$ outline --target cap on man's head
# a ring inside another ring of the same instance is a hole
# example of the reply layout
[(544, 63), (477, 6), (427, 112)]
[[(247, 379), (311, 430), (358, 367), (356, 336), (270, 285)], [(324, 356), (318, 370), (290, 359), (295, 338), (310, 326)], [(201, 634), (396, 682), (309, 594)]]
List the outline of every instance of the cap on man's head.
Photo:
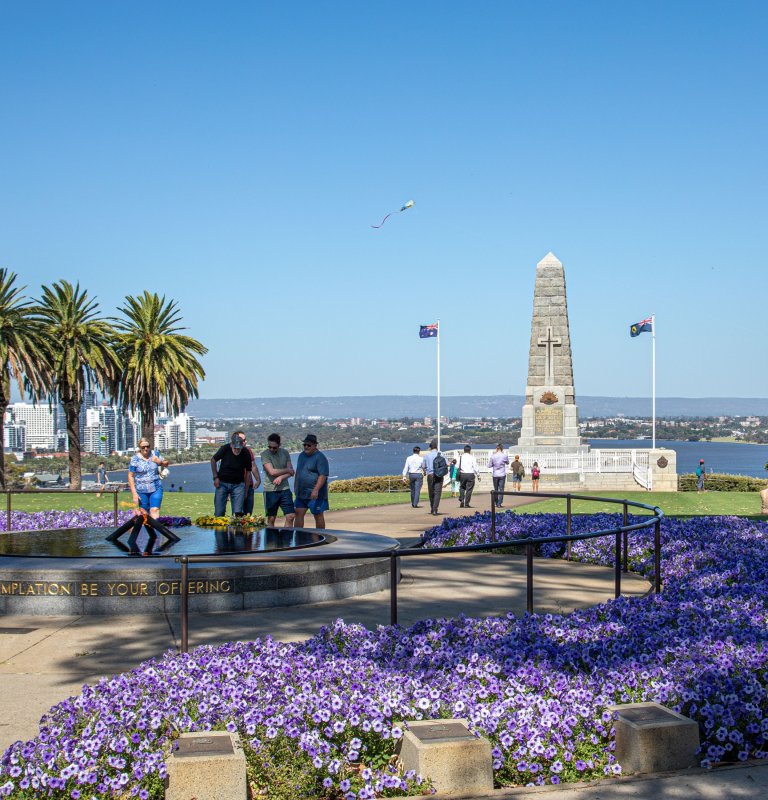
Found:
[(437, 440), (435, 439), (434, 439), (430, 442), (429, 447), (432, 449), (436, 449), (438, 446)]
[(242, 436), (236, 433), (231, 436), (230, 444), (232, 448), (237, 449), (241, 449), (244, 445), (244, 441)]
[(699, 463), (705, 463), (704, 459), (700, 459)]
[(303, 440), (303, 444), (313, 444), (317, 445), (318, 441), (317, 436), (313, 434), (307, 434)]

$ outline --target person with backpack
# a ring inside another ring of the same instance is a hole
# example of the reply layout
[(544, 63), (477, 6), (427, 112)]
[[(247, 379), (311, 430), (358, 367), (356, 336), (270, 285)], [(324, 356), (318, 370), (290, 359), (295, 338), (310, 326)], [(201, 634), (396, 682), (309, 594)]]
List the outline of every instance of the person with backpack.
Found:
[(452, 459), (449, 466), (449, 474), (451, 489), (451, 497), (454, 498), (458, 496), (459, 490), (459, 481), (458, 464), (456, 459)]
[(532, 491), (537, 492), (539, 491), (540, 467), (536, 461), (533, 463), (531, 475), (532, 479)]
[(704, 485), (706, 474), (705, 463), (704, 459), (701, 459), (698, 466), (696, 470), (697, 482), (697, 492), (701, 492), (704, 491)]
[(449, 470), (448, 465), (444, 457), (438, 449), (437, 440), (432, 440), (429, 446), (429, 450), (424, 457), (424, 467), (427, 475), (428, 491), (431, 515), (438, 515), (438, 509), (442, 493), (444, 479)]
[(524, 466), (520, 459), (520, 455), (516, 455), (511, 465), (512, 479), (513, 488), (517, 491), (521, 491), (522, 482), (522, 478), (525, 477), (525, 471)]

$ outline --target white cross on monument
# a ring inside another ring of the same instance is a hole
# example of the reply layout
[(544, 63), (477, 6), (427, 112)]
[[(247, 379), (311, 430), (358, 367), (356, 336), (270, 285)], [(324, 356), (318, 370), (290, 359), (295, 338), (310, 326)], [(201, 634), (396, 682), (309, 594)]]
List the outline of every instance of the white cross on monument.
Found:
[(546, 347), (545, 383), (550, 386), (554, 381), (554, 347), (563, 345), (561, 338), (553, 338), (552, 333), (553, 333), (551, 325), (546, 327), (546, 338), (542, 337), (538, 338), (537, 343), (538, 346)]

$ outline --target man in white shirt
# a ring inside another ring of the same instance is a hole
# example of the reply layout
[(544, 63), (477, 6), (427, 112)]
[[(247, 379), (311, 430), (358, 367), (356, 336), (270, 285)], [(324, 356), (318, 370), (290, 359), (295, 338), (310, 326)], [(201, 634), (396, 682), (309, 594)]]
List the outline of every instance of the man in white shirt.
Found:
[(416, 446), (413, 449), (413, 454), (406, 459), (402, 475), (404, 483), (410, 483), (411, 503), (413, 508), (419, 508), (418, 502), (423, 482), (424, 474), (424, 460), (420, 453), (420, 447)]
[(471, 445), (465, 445), (464, 452), (460, 455), (458, 464), (460, 487), (459, 495), (460, 507), (470, 508), (470, 500), (474, 487), (476, 478), (480, 480), (480, 472), (475, 458), (471, 453)]

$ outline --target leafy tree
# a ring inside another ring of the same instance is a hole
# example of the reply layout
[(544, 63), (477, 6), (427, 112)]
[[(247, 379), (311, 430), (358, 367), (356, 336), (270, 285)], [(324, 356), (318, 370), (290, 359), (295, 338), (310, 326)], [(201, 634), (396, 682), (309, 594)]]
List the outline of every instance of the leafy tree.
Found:
[(117, 379), (120, 373), (120, 365), (114, 349), (115, 331), (106, 319), (100, 317), (98, 303), (88, 297), (87, 291), (62, 279), (49, 287), (43, 287), (39, 313), (44, 325), (47, 338), (52, 345), (48, 360), (53, 379), (52, 398), (61, 402), (65, 413), (68, 443), (70, 488), (81, 489), (81, 446), (79, 430), (79, 416), (85, 391), (98, 387), (102, 392), (115, 393)]
[(175, 301), (167, 301), (156, 294), (146, 291), (138, 297), (126, 296), (125, 305), (118, 309), (125, 317), (113, 321), (118, 333), (116, 349), (123, 369), (120, 381), (121, 398), (124, 404), (141, 412), (142, 436), (154, 443), (154, 429), (155, 411), (163, 402), (169, 412), (177, 414), (184, 410), (190, 399), (198, 397), (198, 381), (206, 375), (197, 357), (207, 353), (207, 348), (195, 339), (179, 332), (187, 329), (180, 326), (180, 312)]
[[(0, 267), (0, 425), (4, 419), (5, 412), (10, 402), (12, 381), (16, 381), (21, 393), (27, 392), (33, 399), (38, 399), (46, 390), (48, 377), (45, 372), (45, 367), (47, 348), (41, 325), (32, 302), (24, 299), (22, 294), (24, 287), (15, 287), (16, 274)], [(3, 436), (0, 436), (0, 489), (6, 489), (4, 447)]]

